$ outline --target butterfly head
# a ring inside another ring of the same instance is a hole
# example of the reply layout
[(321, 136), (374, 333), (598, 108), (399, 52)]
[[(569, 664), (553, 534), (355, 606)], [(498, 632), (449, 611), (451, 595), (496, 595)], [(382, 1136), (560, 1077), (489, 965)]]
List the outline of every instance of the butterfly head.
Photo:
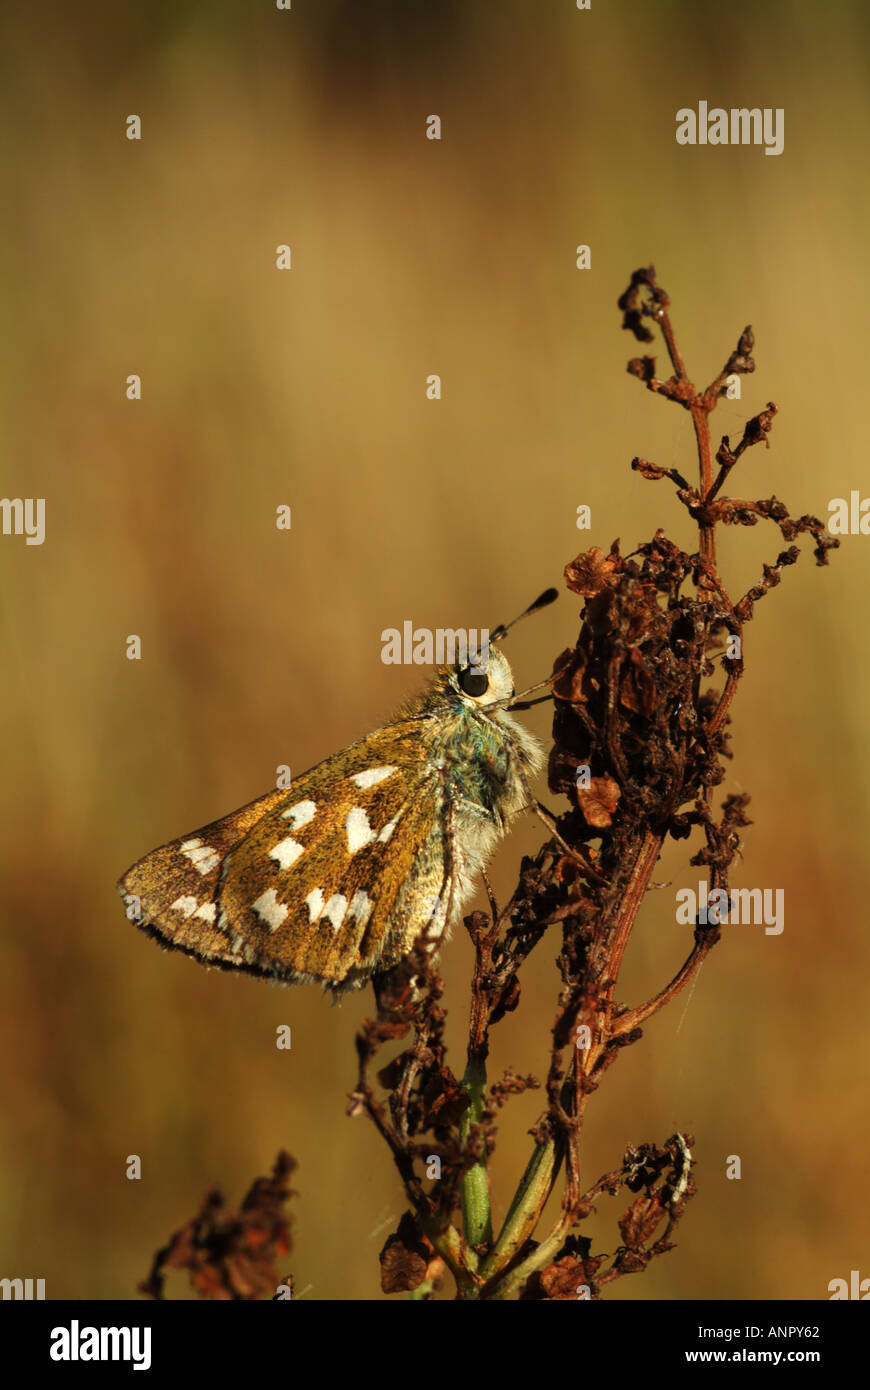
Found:
[(491, 647), (485, 655), (477, 656), (471, 654), (468, 661), (445, 668), (443, 674), (445, 688), (468, 709), (506, 708), (515, 693), (514, 682), (509, 663), (499, 649)]

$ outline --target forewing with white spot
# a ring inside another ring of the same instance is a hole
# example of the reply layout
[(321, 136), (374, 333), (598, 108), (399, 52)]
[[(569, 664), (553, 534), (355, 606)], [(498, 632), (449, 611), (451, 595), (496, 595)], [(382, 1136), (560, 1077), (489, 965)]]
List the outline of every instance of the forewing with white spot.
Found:
[(219, 889), (218, 927), (226, 932), (243, 967), (288, 981), (320, 980), (330, 984), (363, 977), (379, 963), (392, 964), (397, 925), (392, 915), (419, 849), (431, 834), (439, 803), (439, 770), (426, 764), (422, 729), (400, 725), (390, 740), (383, 729), (304, 775), (284, 802), (264, 816), (226, 862)]

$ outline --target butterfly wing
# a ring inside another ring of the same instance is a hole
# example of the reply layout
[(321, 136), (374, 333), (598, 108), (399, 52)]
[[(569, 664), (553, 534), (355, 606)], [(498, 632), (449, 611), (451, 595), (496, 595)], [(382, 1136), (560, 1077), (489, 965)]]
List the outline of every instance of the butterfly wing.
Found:
[(207, 963), (291, 982), (320, 981), (331, 987), (352, 987), (399, 960), (427, 922), (426, 896), (439, 931), (446, 913), (445, 868), (439, 824), (441, 773), (427, 762), (427, 719), (412, 719), (378, 731), (324, 761), (283, 789), (275, 790), (228, 816), (157, 849), (135, 864), (118, 883), (132, 920), (167, 947), (184, 951)]
[(228, 859), (219, 891), (218, 927), (226, 931), (246, 968), (290, 982), (319, 981), (332, 988), (350, 988), (401, 960), (431, 915), (436, 932), (442, 927), (445, 869), (440, 830), (441, 770), (426, 760), (425, 720), (415, 720), (382, 730), (325, 762), (297, 782), (285, 803), (267, 812)]
[(224, 932), (217, 928), (217, 899), (221, 871), (228, 856), (262, 818), (294, 793), (278, 788), (225, 817), (154, 850), (131, 867), (117, 884), (127, 906), (128, 917), (167, 948), (180, 949), (207, 962), (227, 968), (239, 968), (241, 963)]

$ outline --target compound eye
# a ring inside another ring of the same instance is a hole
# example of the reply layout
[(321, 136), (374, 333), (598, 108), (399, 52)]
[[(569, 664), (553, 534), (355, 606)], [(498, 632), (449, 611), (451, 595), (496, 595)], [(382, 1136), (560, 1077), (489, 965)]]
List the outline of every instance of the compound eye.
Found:
[(479, 697), (486, 693), (489, 687), (489, 680), (487, 674), (476, 672), (470, 668), (466, 668), (459, 674), (458, 683), (461, 690), (466, 694), (473, 697)]

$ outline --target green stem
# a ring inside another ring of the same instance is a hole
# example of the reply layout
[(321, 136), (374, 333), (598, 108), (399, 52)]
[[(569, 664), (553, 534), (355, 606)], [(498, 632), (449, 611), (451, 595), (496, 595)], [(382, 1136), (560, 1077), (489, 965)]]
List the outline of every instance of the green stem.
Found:
[[(491, 1245), (493, 1236), (491, 1215), (489, 1181), (485, 1157), (469, 1169), (464, 1176), (462, 1186), (462, 1211), (464, 1235), (468, 1246)], [(470, 1136), (471, 1126), (483, 1120), (486, 1085), (486, 1070), (484, 1060), (470, 1057), (462, 1085), (471, 1098), (471, 1102), (462, 1119), (460, 1133), (463, 1142), (467, 1142)]]
[(534, 1231), (553, 1186), (559, 1166), (554, 1140), (550, 1140), (536, 1146), (515, 1194), (494, 1248), (480, 1268), (480, 1277), (484, 1282), (496, 1275), (509, 1264)]
[(543, 1268), (553, 1260), (564, 1242), (568, 1228), (560, 1221), (552, 1233), (524, 1260), (495, 1285), (488, 1296), (493, 1300), (504, 1300), (512, 1298), (519, 1293), (532, 1273)]

